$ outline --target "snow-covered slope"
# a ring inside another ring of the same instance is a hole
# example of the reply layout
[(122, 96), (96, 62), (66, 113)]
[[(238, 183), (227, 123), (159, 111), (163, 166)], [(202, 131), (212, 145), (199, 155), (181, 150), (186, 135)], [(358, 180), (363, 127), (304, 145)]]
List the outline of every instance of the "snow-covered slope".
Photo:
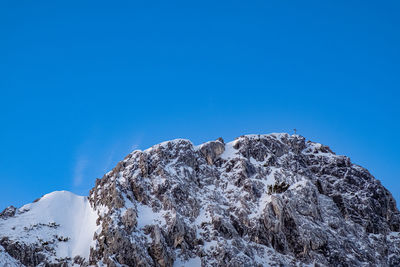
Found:
[(6, 252), (2, 246), (0, 246), (0, 266), (5, 267), (22, 267), (23, 265), (17, 260), (12, 257)]
[(4, 248), (0, 252), (0, 261), (13, 258), (28, 266), (47, 263), (71, 265), (124, 266), (364, 266), (400, 266), (400, 214), (390, 193), (365, 169), (351, 162), (348, 157), (334, 154), (327, 146), (305, 140), (302, 136), (283, 134), (246, 135), (226, 144), (221, 138), (195, 147), (189, 140), (178, 139), (161, 143), (143, 151), (133, 151), (112, 170), (101, 179), (97, 179), (88, 199), (65, 192), (55, 192), (17, 210), (11, 207), (0, 213), (0, 245)]
[[(43, 254), (48, 262), (62, 262), (79, 256), (85, 259), (89, 258), (90, 247), (93, 242), (93, 235), (97, 228), (96, 223), (97, 215), (91, 207), (87, 197), (79, 196), (67, 191), (58, 191), (45, 195), (37, 201), (26, 205), (17, 210), (15, 215), (2, 220), (0, 218), (0, 237), (5, 236), (12, 242), (8, 242), (8, 246), (12, 246), (17, 241), (29, 250), (35, 247), (43, 248)], [(34, 265), (37, 263), (34, 259), (30, 264)], [(2, 240), (3, 245), (7, 243)], [(13, 252), (18, 254), (18, 251)]]

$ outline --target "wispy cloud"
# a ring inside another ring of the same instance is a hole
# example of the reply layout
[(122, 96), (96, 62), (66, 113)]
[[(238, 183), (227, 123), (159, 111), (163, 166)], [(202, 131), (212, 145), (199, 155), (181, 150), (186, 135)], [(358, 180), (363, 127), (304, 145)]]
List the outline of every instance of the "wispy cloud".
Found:
[(90, 186), (95, 177), (100, 177), (110, 170), (116, 165), (118, 161), (122, 160), (126, 155), (134, 150), (139, 148), (142, 140), (142, 135), (137, 135), (130, 138), (121, 138), (112, 142), (103, 142), (101, 143), (93, 137), (88, 139), (76, 148), (76, 157), (72, 167), (72, 184), (76, 191), (77, 190), (88, 186), (90, 181)]
[(88, 160), (82, 155), (80, 155), (77, 160), (75, 164), (74, 171), (73, 182), (74, 186), (79, 186), (82, 184), (84, 177), (85, 169), (87, 168), (88, 164)]
[[(109, 155), (105, 158), (104, 162), (103, 167), (104, 165), (103, 171), (104, 173), (110, 171), (118, 161), (122, 160), (126, 155), (122, 151), (127, 150), (122, 148), (120, 143), (115, 143), (110, 149), (110, 153), (106, 153)], [(133, 145), (131, 141), (130, 148), (128, 151), (128, 153), (132, 152), (140, 147), (140, 140), (135, 139)], [(120, 158), (117, 157), (119, 156)]]
[(112, 166), (113, 161), (116, 147), (114, 146), (113, 148), (106, 159), (103, 170), (104, 173), (108, 171), (109, 171)]

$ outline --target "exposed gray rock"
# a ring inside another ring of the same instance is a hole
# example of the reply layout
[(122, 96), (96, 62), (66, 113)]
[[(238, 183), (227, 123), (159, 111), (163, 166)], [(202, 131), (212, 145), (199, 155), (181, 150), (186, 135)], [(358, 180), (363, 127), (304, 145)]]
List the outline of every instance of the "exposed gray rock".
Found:
[(1, 218), (5, 219), (9, 217), (13, 217), (15, 214), (17, 209), (13, 206), (9, 206), (0, 213), (0, 218)]
[[(227, 145), (222, 140), (212, 141), (196, 147), (186, 140), (175, 140), (157, 145), (147, 150), (133, 152), (111, 172), (97, 182), (89, 197), (95, 206), (107, 207), (105, 218), (114, 218), (113, 223), (106, 219), (108, 229), (121, 229), (119, 217), (130, 206), (136, 207), (138, 224), (135, 228), (126, 229), (126, 236), (140, 236), (144, 239), (135, 239), (136, 244), (147, 249), (140, 252), (146, 256), (148, 266), (171, 266), (174, 259), (181, 261), (199, 259), (203, 266), (260, 266), (279, 265), (292, 266), (311, 264), (322, 266), (358, 266), (369, 265), (394, 266), (398, 260), (399, 220), (400, 216), (394, 200), (388, 191), (366, 170), (350, 162), (348, 157), (335, 155), (329, 147), (307, 141), (302, 137), (282, 134), (242, 136)], [(91, 262), (108, 261), (102, 253), (92, 255)], [(114, 203), (117, 197), (126, 201), (123, 207), (116, 208)], [(105, 231), (99, 240), (106, 239), (109, 234)], [(108, 252), (115, 255), (121, 254), (118, 249)], [(143, 223), (143, 217), (154, 216)], [(105, 195), (115, 195), (110, 200)], [(100, 245), (95, 249), (102, 250)]]
[[(221, 138), (195, 147), (190, 141), (181, 139), (165, 142), (143, 151), (134, 151), (101, 179), (97, 179), (95, 186), (90, 192), (89, 201), (98, 214), (99, 230), (94, 233), (94, 242), (88, 262), (80, 258), (72, 259), (77, 264), (83, 265), (91, 264), (101, 266), (172, 266), (176, 265), (230, 266), (400, 266), (400, 214), (390, 193), (365, 169), (352, 163), (348, 157), (334, 154), (329, 147), (308, 141), (299, 135), (272, 134), (242, 136), (227, 144)], [(40, 262), (40, 250), (33, 252), (23, 247), (19, 248), (11, 240), (3, 239), (1, 244), (10, 255), (32, 266)]]
[(22, 243), (13, 241), (6, 237), (0, 238), (0, 244), (9, 255), (17, 260), (26, 266), (36, 266), (41, 263), (50, 264), (45, 261), (45, 257), (42, 252), (44, 248), (37, 247), (33, 246), (29, 246)]
[(206, 159), (208, 163), (208, 164), (212, 165), (217, 158), (224, 152), (225, 148), (225, 146), (223, 140), (221, 142), (221, 139), (216, 140), (218, 141), (211, 141), (204, 144), (200, 146), (200, 151), (202, 154)]

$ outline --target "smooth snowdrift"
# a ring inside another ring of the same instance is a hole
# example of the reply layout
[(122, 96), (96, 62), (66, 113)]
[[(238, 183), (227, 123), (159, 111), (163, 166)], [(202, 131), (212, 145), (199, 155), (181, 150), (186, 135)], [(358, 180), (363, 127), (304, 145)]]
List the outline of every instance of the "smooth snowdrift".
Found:
[(79, 196), (67, 191), (56, 191), (42, 197), (39, 201), (26, 205), (20, 208), (15, 216), (4, 220), (0, 220), (0, 236), (7, 236), (13, 240), (20, 240), (27, 244), (32, 244), (37, 243), (48, 244), (55, 250), (57, 258), (63, 258), (79, 256), (88, 259), (94, 233), (97, 229), (96, 222), (97, 216), (95, 212), (91, 207), (87, 197)]

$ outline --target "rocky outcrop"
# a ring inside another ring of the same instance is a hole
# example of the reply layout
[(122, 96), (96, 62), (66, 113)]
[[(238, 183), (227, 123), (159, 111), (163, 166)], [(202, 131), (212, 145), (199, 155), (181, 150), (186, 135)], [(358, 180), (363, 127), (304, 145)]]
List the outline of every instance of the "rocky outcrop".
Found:
[(0, 218), (5, 219), (11, 217), (13, 217), (15, 214), (17, 209), (13, 206), (9, 206), (0, 213)]
[[(282, 134), (242, 136), (226, 145), (222, 140), (212, 141), (196, 147), (190, 141), (179, 139), (157, 145), (145, 151), (135, 151), (129, 155), (112, 171), (99, 180), (90, 194), (90, 200), (97, 209), (105, 211), (99, 221), (103, 231), (96, 237), (98, 242), (91, 255), (91, 263), (102, 261), (112, 266), (120, 264), (138, 265), (137, 261), (128, 263), (129, 259), (142, 258), (141, 266), (172, 266), (175, 261), (184, 262), (199, 258), (203, 266), (262, 266), (277, 265), (292, 266), (312, 264), (323, 266), (358, 266), (369, 265), (394, 266), (399, 260), (399, 213), (392, 195), (365, 169), (352, 163), (348, 157), (335, 155), (328, 147), (308, 141), (301, 137)], [(127, 247), (135, 245), (141, 249), (126, 254), (113, 240), (115, 233), (120, 233)], [(131, 223), (126, 223), (126, 218), (132, 218)]]
[[(195, 147), (189, 140), (179, 139), (161, 143), (143, 151), (135, 150), (102, 178), (97, 180), (89, 195), (90, 206), (97, 214), (97, 228), (93, 234), (94, 242), (91, 246), (89, 258), (75, 258), (76, 265), (120, 266), (251, 266), (400, 266), (400, 214), (389, 191), (365, 169), (351, 162), (348, 157), (337, 155), (327, 146), (308, 141), (299, 135), (271, 134), (242, 136), (227, 144), (220, 138)], [(13, 240), (3, 238), (0, 244), (13, 257), (33, 266), (42, 260), (33, 256), (42, 253), (39, 247), (36, 252), (22, 252)], [(14, 216), (12, 210), (2, 213)], [(72, 264), (73, 259), (65, 259), (67, 264)], [(0, 224), (8, 218), (4, 215)]]
[(34, 246), (30, 246), (23, 243), (13, 241), (6, 237), (4, 237), (0, 240), (0, 244), (8, 254), (26, 266), (36, 266), (41, 263), (49, 264), (45, 260), (45, 256), (42, 254), (43, 248), (38, 247)]
[(216, 141), (211, 141), (201, 145), (199, 149), (202, 154), (206, 159), (208, 164), (212, 165), (217, 158), (224, 152), (225, 148), (224, 142), (222, 138), (220, 138)]

